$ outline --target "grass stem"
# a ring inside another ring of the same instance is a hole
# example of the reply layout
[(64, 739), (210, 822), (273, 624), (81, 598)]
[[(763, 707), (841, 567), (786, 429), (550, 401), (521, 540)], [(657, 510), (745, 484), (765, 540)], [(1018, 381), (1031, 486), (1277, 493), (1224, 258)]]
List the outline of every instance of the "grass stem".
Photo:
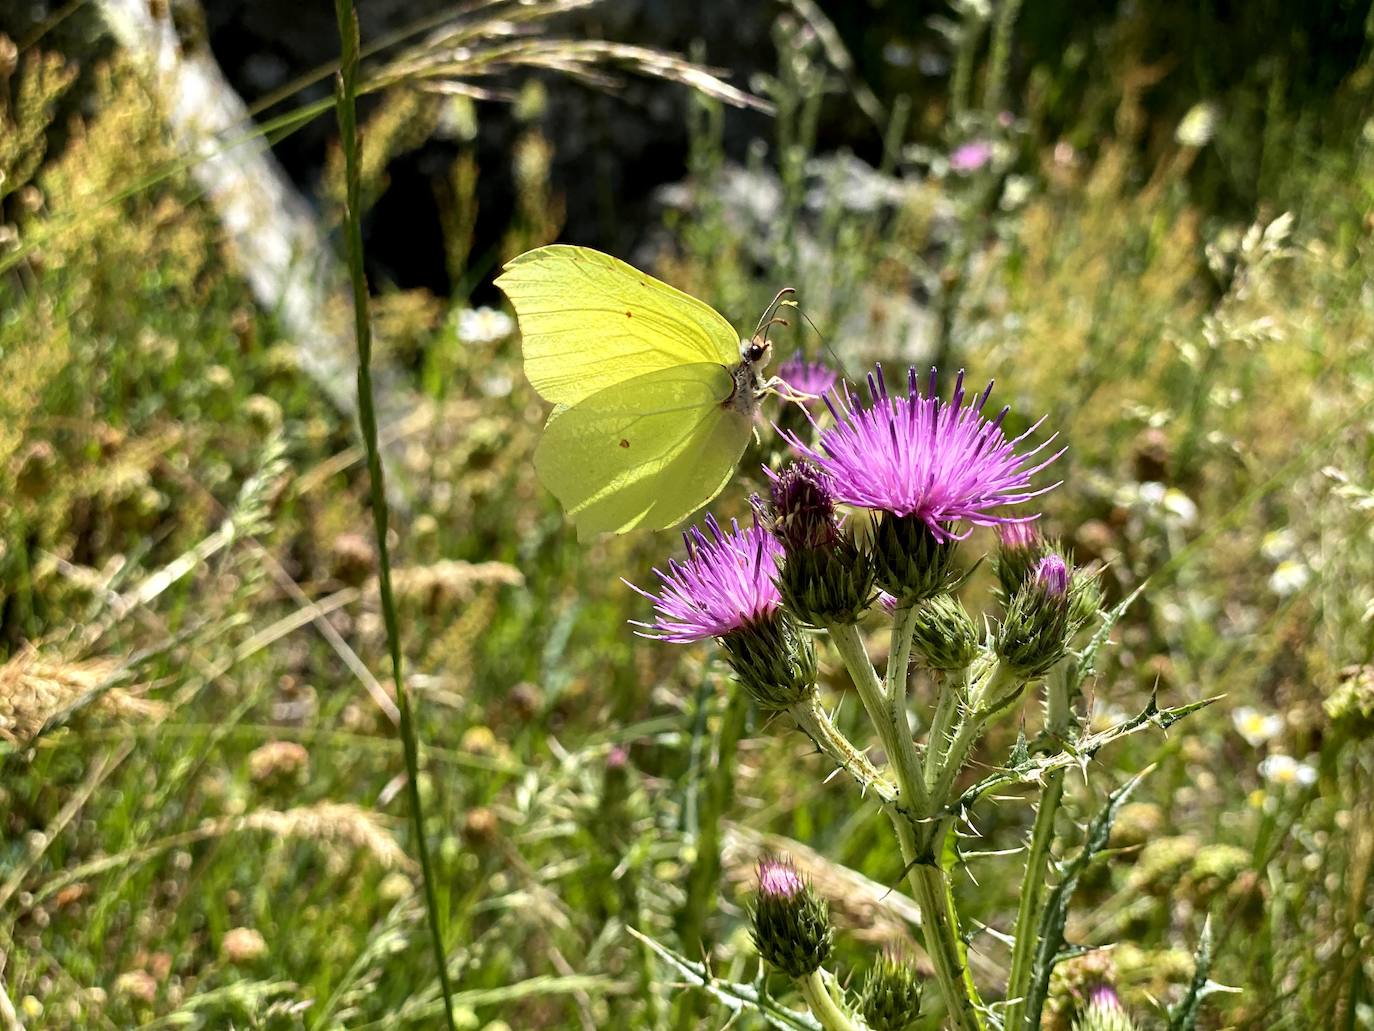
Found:
[(428, 921), (447, 1027), (456, 1031), (447, 961), (418, 784), (419, 772), (418, 742), (408, 690), (403, 677), (400, 636), (392, 585), (388, 540), (389, 513), (378, 439), (371, 373), (372, 345), (368, 288), (364, 269), (360, 200), (360, 160), (356, 113), (356, 102), (359, 49), (358, 23), (351, 0), (335, 0), (336, 17), (341, 39), (341, 57), (336, 106), (345, 162), (346, 192), (345, 228), (348, 266), (353, 295), (357, 349), (357, 386), (359, 419), (367, 456), (371, 504), (378, 554), (379, 597), (387, 636), (407, 778), (407, 793), (422, 876)]

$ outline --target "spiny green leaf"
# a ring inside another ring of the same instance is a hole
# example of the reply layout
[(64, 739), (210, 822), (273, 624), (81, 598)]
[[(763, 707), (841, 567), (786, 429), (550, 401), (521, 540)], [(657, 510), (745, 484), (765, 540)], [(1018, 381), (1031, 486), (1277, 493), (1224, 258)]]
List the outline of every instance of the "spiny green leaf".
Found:
[(1112, 825), (1121, 807), (1132, 792), (1155, 767), (1150, 766), (1110, 794), (1104, 806), (1089, 826), (1084, 844), (1076, 856), (1063, 864), (1063, 878), (1049, 891), (1036, 933), (1036, 948), (1025, 1012), (1028, 1026), (1032, 1031), (1039, 1028), (1042, 1010), (1048, 994), (1050, 978), (1065, 946), (1064, 933), (1069, 905), (1082, 873), (1096, 856), (1107, 848)]
[(720, 979), (712, 976), (704, 965), (689, 960), (630, 926), (629, 933), (645, 944), (686, 979), (687, 983), (705, 990), (719, 1002), (734, 1013), (749, 1011), (757, 1014), (773, 1027), (791, 1031), (823, 1031), (822, 1025), (808, 1013), (800, 1013), (781, 1006), (752, 985)]

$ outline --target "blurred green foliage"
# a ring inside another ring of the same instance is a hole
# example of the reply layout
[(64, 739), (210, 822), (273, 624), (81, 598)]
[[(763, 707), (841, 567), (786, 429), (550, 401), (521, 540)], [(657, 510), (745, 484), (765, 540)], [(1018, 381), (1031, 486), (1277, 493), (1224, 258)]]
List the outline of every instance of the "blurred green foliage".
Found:
[[(998, 136), (999, 158), (971, 177), (937, 171), (940, 153), (971, 130), (923, 101), (948, 86), (949, 72), (918, 81), (881, 64), (888, 37), (855, 25), (866, 4), (831, 11), (888, 112), (909, 92), (917, 115), (889, 147), (880, 202), (853, 202), (853, 175), (812, 164), (840, 82), (796, 19), (779, 21), (775, 138), (758, 142), (744, 168), (780, 199), (760, 228), (729, 202), (719, 107), (693, 106), (689, 205), (664, 215), (658, 271), (746, 324), (782, 282), (794, 283), (834, 354), (849, 366), (943, 355), (996, 385), (1017, 433), (1043, 412), (1071, 447), (1045, 505), (1048, 524), (1084, 560), (1102, 561), (1111, 601), (1147, 582), (1093, 688), (1096, 718), (1138, 710), (1156, 687), (1172, 703), (1227, 696), (1169, 734), (1107, 752), (1068, 788), (1070, 812), (1084, 821), (1132, 769), (1158, 762), (1116, 829), (1120, 850), (1086, 873), (1068, 939), (1121, 945), (1062, 966), (1049, 1018), (1064, 1029), (1094, 978), (1114, 977), (1143, 1027), (1186, 985), (1203, 915), (1217, 928), (1215, 979), (1245, 990), (1208, 1000), (1205, 1027), (1371, 1026), (1374, 884), (1374, 754), (1359, 704), (1374, 658), (1374, 551), (1369, 518), (1374, 480), (1374, 326), (1366, 12), (1358, 5), (1272, 3), (1235, 11), (1215, 5), (1026, 5), (1017, 24), (1008, 94), (1021, 124)], [(436, 993), (398, 799), (399, 747), (360, 670), (384, 667), (359, 454), (350, 422), (329, 407), (235, 273), (215, 220), (169, 152), (154, 99), (118, 60), (85, 70), (96, 86), (52, 150), (41, 130), (68, 75), (40, 41), (2, 73), (3, 147), (3, 246), (29, 248), (0, 277), (0, 935), (3, 984), (29, 1028), (434, 1026)], [(671, 538), (578, 543), (528, 467), (545, 412), (520, 374), (518, 340), (465, 299), (410, 292), (377, 297), (380, 346), (417, 394), (395, 449), (417, 492), (398, 525), (398, 594), (422, 727), (425, 796), (463, 1021), (470, 1027), (714, 1026), (702, 998), (671, 992), (672, 975), (624, 930), (636, 926), (695, 959), (702, 938), (720, 975), (747, 981), (757, 968), (742, 917), (750, 867), (762, 850), (790, 850), (833, 901), (840, 970), (862, 971), (878, 946), (916, 940), (886, 889), (902, 872), (872, 803), (857, 800), (789, 728), (750, 716), (737, 747), (733, 798), (712, 772), (730, 687), (710, 652), (639, 641), (625, 624), (645, 606), (618, 578), (648, 583)], [(467, 274), (476, 177), (512, 177), (521, 187), (503, 253), (554, 237), (562, 220), (547, 134), (533, 116), (506, 166), (484, 167), (463, 150), (442, 187), (450, 262)], [(960, 902), (993, 929), (1007, 929), (1018, 859), (973, 859)], [(991, 802), (976, 817), (991, 847), (1012, 847), (1030, 822), (1024, 806)], [(374, 113), (375, 138), (404, 148), (416, 98), (399, 88)], [(1176, 126), (1200, 100), (1219, 106), (1218, 129), (1202, 144), (1179, 143)], [(998, 984), (1008, 950), (986, 933), (973, 939), (976, 977)], [(742, 516), (771, 433), (716, 510)], [(723, 848), (718, 908), (690, 871), (715, 840)], [(1247, 738), (1232, 719), (1243, 705), (1280, 717), (1269, 738)], [(1019, 727), (1009, 719), (982, 761), (1005, 760)], [(809, 327), (779, 342), (821, 350)]]

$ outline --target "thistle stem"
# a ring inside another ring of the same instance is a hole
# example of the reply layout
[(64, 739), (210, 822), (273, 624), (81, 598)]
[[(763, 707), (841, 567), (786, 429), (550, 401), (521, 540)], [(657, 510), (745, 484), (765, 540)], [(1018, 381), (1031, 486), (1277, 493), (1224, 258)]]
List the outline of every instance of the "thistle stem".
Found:
[(798, 725), (829, 758), (855, 780), (865, 792), (872, 791), (886, 805), (896, 801), (897, 789), (867, 759), (862, 753), (835, 725), (822, 706), (817, 693), (813, 691), (806, 699), (791, 706), (789, 711)]
[(821, 969), (819, 968), (810, 974), (797, 980), (798, 986), (812, 1013), (827, 1031), (863, 1031), (863, 1026), (854, 1019), (835, 999), (830, 992)]
[(1046, 867), (1049, 861), (1055, 818), (1062, 801), (1065, 770), (1061, 768), (1047, 773), (1045, 787), (1034, 822), (1014, 932), (1015, 938), (1007, 987), (1008, 1006), (1004, 1022), (1007, 1031), (1019, 1031), (1026, 1019), (1026, 997), (1029, 990), (1037, 941), (1036, 930), (1044, 900)]
[(940, 676), (937, 705), (927, 738), (923, 769), (924, 780), (928, 789), (932, 788), (940, 762), (943, 758), (951, 741), (952, 722), (957, 714), (960, 690), (955, 686), (954, 679), (957, 675), (966, 678), (966, 671), (959, 673), (947, 673)]
[[(960, 938), (951, 885), (939, 861), (948, 827), (947, 820), (930, 822), (936, 800), (943, 804), (943, 795), (928, 795), (908, 730), (903, 738), (909, 763), (901, 762), (903, 752), (889, 703), (896, 692), (885, 689), (870, 661), (856, 626), (829, 627), (830, 634), (853, 680), (865, 708), (877, 730), (897, 776), (899, 808), (889, 809), (915, 899), (921, 907), (925, 942), (950, 1019), (956, 1031), (982, 1031), (984, 1026), (978, 1008), (978, 994), (966, 962), (966, 950)], [(910, 649), (910, 611), (900, 609), (894, 622), (894, 662), (889, 662), (889, 684), (894, 680), (894, 666), (905, 676), (906, 657)], [(907, 648), (899, 647), (899, 633), (906, 633)], [(903, 678), (901, 694), (906, 694)], [(905, 713), (905, 697), (900, 708)]]
[(907, 798), (922, 812), (928, 811), (929, 799), (910, 727), (907, 702), (908, 669), (914, 629), (917, 614), (915, 606), (898, 607), (894, 615), (884, 689), (889, 724), (893, 727), (894, 751), (889, 759), (899, 772), (898, 779), (899, 785), (911, 785)]
[[(1061, 768), (1048, 772), (1032, 830), (1014, 932), (1014, 942), (1006, 997), (1009, 1001), (1004, 1023), (1006, 1031), (1018, 1031), (1024, 1024), (1031, 1028), (1039, 1027), (1039, 1014), (1027, 1014), (1027, 998), (1033, 973), (1037, 942), (1037, 931), (1043, 906), (1047, 868), (1051, 857), (1055, 819), (1062, 804), (1065, 770)], [(1068, 731), (1072, 718), (1070, 699), (1070, 675), (1062, 663), (1057, 672), (1047, 683), (1046, 731), (1061, 739)]]
[(407, 795), (421, 870), (431, 941), (448, 1029), (455, 1031), (451, 987), (419, 791), (418, 741), (407, 688), (403, 675), (399, 628), (392, 586), (388, 541), (389, 514), (379, 447), (371, 374), (372, 346), (368, 292), (364, 266), (360, 200), (360, 161), (355, 103), (359, 57), (358, 24), (351, 0), (335, 0), (335, 12), (341, 40), (341, 58), (336, 105), (345, 165), (346, 193), (345, 230), (349, 271), (353, 294), (357, 351), (357, 384), (359, 419), (367, 457), (372, 512), (378, 552), (379, 595), (388, 644), (407, 779)]
[[(924, 783), (916, 772), (916, 754), (908, 733), (903, 739), (891, 716), (884, 687), (868, 655), (858, 628), (851, 624), (828, 627), (832, 639), (855, 685), (862, 703), (876, 730), (896, 777), (898, 789), (898, 804), (913, 814), (925, 812), (928, 804)], [(910, 760), (903, 762), (904, 752)]]
[[(935, 970), (937, 983), (945, 1002), (950, 1026), (960, 1031), (982, 1031), (985, 1026), (979, 1011), (978, 994), (967, 961), (967, 949), (960, 937), (951, 884), (936, 855), (930, 861), (912, 866), (909, 876), (915, 898), (921, 909), (923, 933), (927, 951)], [(942, 850), (946, 831), (942, 830), (933, 844)]]

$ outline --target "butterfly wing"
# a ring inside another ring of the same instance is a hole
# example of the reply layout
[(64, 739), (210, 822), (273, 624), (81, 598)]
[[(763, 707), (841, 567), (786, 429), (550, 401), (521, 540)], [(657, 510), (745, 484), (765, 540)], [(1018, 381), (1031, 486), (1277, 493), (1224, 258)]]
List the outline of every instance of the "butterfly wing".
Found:
[(739, 362), (739, 337), (729, 322), (707, 305), (609, 255), (592, 249), (554, 244), (527, 252), (507, 263), (496, 284), (507, 294), (518, 316), (526, 376), (541, 395), (556, 404), (573, 405), (610, 386), (677, 365), (704, 363), (732, 366)]
[(554, 410), (536, 451), (535, 464), (540, 479), (561, 502), (584, 539), (599, 532), (625, 532), (635, 528), (660, 529), (673, 526), (716, 496), (725, 486), (752, 432), (750, 417), (723, 405), (734, 386), (729, 372), (718, 363), (698, 363), (657, 370), (608, 387), (570, 407)]

